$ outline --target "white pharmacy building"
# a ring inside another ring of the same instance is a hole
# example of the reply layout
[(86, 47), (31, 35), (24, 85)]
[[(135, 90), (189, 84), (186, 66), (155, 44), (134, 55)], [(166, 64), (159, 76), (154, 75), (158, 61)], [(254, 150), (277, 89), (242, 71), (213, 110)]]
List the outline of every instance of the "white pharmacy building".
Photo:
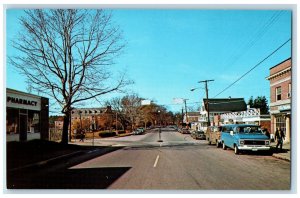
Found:
[(6, 141), (25, 141), (35, 139), (48, 139), (49, 121), (49, 102), (48, 98), (43, 97), (7, 88), (6, 91)]

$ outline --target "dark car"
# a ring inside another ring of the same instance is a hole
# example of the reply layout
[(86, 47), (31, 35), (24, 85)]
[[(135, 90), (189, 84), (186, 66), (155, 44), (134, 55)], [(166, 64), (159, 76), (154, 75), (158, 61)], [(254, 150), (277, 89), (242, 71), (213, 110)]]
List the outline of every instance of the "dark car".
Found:
[(185, 128), (182, 128), (181, 133), (184, 134), (190, 134), (190, 133), (189, 129)]
[(204, 131), (195, 131), (191, 134), (192, 138), (201, 140), (205, 140), (206, 138)]

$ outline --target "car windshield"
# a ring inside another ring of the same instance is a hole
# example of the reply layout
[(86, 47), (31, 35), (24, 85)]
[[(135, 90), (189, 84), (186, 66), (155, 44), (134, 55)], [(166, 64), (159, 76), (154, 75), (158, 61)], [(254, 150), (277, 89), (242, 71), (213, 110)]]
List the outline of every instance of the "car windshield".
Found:
[(235, 131), (238, 133), (262, 133), (262, 131), (259, 126), (239, 126), (235, 128)]

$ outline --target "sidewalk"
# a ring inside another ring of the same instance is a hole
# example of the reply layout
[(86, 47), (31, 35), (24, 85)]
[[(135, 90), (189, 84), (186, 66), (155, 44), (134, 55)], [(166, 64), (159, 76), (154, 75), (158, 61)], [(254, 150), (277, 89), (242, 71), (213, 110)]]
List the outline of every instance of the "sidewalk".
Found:
[(277, 144), (276, 142), (272, 142), (271, 144), (271, 148), (273, 152), (273, 155), (272, 156), (276, 158), (288, 161), (290, 161), (291, 157), (291, 153), (290, 142), (284, 143), (282, 149), (284, 150), (280, 151), (276, 151), (276, 144)]

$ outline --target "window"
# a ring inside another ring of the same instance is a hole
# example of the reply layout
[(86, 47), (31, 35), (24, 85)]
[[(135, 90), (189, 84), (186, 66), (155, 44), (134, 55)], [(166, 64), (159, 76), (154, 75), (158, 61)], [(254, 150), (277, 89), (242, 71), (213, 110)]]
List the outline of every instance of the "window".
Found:
[(275, 131), (277, 128), (281, 128), (285, 133), (286, 129), (286, 121), (284, 117), (285, 116), (279, 116), (277, 117), (276, 118), (276, 126)]
[(40, 117), (39, 112), (30, 110), (28, 110), (28, 117), (27, 128), (27, 132), (36, 133), (40, 132)]
[(228, 126), (226, 126), (222, 128), (222, 132), (224, 132), (228, 133), (233, 130), (232, 127)]
[(6, 126), (7, 134), (18, 134), (19, 132), (19, 110), (14, 108), (7, 108), (6, 121)]
[(281, 87), (277, 87), (275, 91), (276, 93), (275, 92), (276, 96), (276, 101), (282, 100), (281, 99)]
[(291, 83), (289, 83), (288, 88), (288, 96), (286, 97), (290, 98), (291, 96)]

